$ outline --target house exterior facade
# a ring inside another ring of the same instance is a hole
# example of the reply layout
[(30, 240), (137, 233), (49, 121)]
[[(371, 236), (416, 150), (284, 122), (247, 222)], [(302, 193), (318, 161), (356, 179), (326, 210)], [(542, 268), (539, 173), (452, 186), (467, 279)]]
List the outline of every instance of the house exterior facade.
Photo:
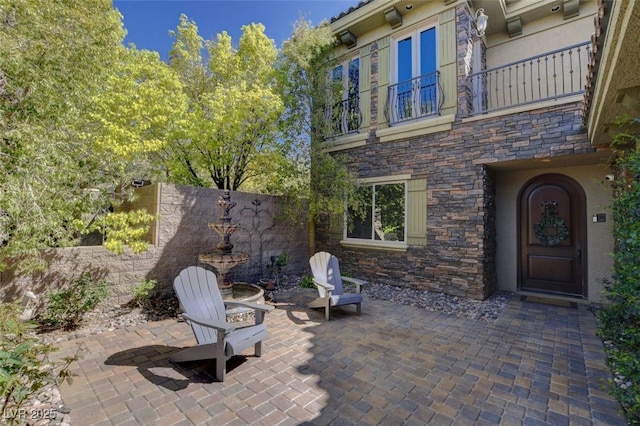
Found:
[[(598, 71), (595, 63), (602, 63), (607, 18), (610, 26), (624, 18), (615, 16), (617, 3), (587, 0), (441, 0), (425, 1), (371, 0), (362, 2), (332, 20), (330, 26), (339, 41), (329, 78), (343, 83), (343, 100), (327, 107), (325, 117), (334, 122), (322, 143), (329, 152), (344, 156), (361, 183), (360, 205), (348, 201), (346, 215), (316, 224), (316, 250), (327, 250), (338, 256), (345, 269), (377, 283), (441, 292), (482, 300), (498, 289), (595, 302), (603, 301), (603, 280), (611, 280), (613, 242), (610, 206), (612, 191), (607, 179), (610, 138), (603, 136), (612, 116), (593, 124), (591, 118), (616, 100), (602, 100), (598, 87), (610, 67), (606, 64)], [(478, 30), (482, 15), (489, 17), (485, 34)], [(636, 15), (635, 0), (624, 13)]]

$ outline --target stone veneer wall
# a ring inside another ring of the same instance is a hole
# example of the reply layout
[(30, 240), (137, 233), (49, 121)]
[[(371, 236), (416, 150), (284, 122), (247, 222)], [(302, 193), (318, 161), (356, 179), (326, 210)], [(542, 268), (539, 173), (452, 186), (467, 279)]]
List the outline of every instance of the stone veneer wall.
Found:
[[(111, 302), (121, 303), (131, 298), (126, 290), (144, 279), (158, 279), (157, 291), (172, 291), (172, 281), (184, 267), (198, 265), (213, 269), (197, 261), (200, 253), (214, 251), (219, 239), (218, 235), (208, 227), (208, 223), (218, 221), (222, 213), (217, 204), (218, 197), (223, 194), (222, 190), (163, 184), (155, 184), (139, 189), (144, 193), (138, 205), (145, 205), (149, 211), (156, 211), (161, 215), (157, 227), (149, 238), (156, 241), (147, 252), (139, 254), (126, 253), (120, 257), (99, 246), (79, 247), (51, 250), (42, 254), (50, 263), (50, 267), (44, 272), (31, 276), (17, 276), (11, 272), (0, 273), (0, 299), (6, 301), (18, 298), (28, 289), (40, 294), (58, 288), (70, 279), (87, 270), (111, 282)], [(255, 282), (260, 278), (269, 274), (268, 266), (270, 256), (288, 253), (289, 261), (283, 272), (293, 274), (308, 273), (308, 230), (305, 211), (297, 220), (287, 221), (281, 215), (285, 198), (232, 191), (230, 199), (238, 204), (231, 210), (232, 222), (242, 226), (231, 238), (234, 253), (249, 252), (251, 257), (248, 263), (236, 267), (232, 272), (233, 280)]]
[[(377, 283), (397, 285), (483, 300), (496, 289), (496, 269), (495, 176), (489, 165), (500, 162), (581, 154), (594, 151), (581, 124), (582, 101), (535, 109), (533, 105), (529, 111), (476, 120), (465, 120), (471, 107), (469, 82), (464, 76), (464, 51), (466, 47), (468, 11), (465, 6), (457, 6), (458, 58), (458, 113), (450, 131), (382, 142), (371, 132), (366, 146), (339, 152), (348, 155), (350, 168), (361, 178), (406, 174), (410, 174), (412, 179), (427, 178), (427, 242), (425, 246), (410, 246), (406, 252), (347, 247), (340, 244), (339, 237), (326, 222), (318, 224), (316, 235), (317, 250), (328, 250), (337, 255), (341, 262), (341, 268), (355, 276)], [(370, 74), (376, 79), (377, 64)], [(372, 50), (378, 45), (372, 42)]]

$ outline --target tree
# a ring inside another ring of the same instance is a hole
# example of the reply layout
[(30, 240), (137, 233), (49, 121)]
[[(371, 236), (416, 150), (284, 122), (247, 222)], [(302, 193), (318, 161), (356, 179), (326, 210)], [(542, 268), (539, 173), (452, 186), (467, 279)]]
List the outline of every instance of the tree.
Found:
[(282, 131), (296, 148), (290, 151), (298, 156), (290, 156), (290, 168), (285, 181), (280, 182), (279, 188), (286, 193), (294, 194), (308, 203), (311, 222), (325, 214), (341, 214), (344, 210), (345, 198), (356, 193), (357, 184), (354, 174), (348, 170), (344, 157), (326, 152), (325, 137), (331, 124), (325, 117), (325, 107), (331, 99), (336, 99), (335, 88), (328, 85), (328, 74), (334, 62), (331, 57), (335, 39), (328, 25), (324, 23), (314, 28), (309, 21), (300, 20), (294, 25), (293, 34), (283, 45), (278, 67), (280, 72), (280, 85), (285, 103), (285, 111), (281, 118)]
[[(156, 123), (157, 115), (122, 110), (123, 106), (132, 108), (134, 98), (145, 93), (132, 88), (137, 84), (140, 89), (144, 84), (135, 73), (128, 72), (136, 61), (153, 69), (153, 61), (148, 54), (129, 52), (121, 46), (124, 35), (121, 17), (108, 0), (87, 0), (80, 2), (52, 2), (48, 0), (0, 0), (0, 271), (18, 257), (20, 262), (11, 266), (27, 272), (42, 266), (39, 249), (73, 245), (79, 232), (86, 230), (90, 219), (114, 202), (114, 195), (123, 200), (130, 195), (127, 186), (137, 169), (134, 165), (144, 163), (141, 152), (155, 147), (157, 142), (155, 130), (166, 125)], [(128, 149), (125, 140), (132, 136), (137, 149)], [(142, 118), (135, 123), (122, 121), (122, 117)], [(142, 121), (154, 123), (147, 128), (139, 126)], [(136, 131), (128, 134), (123, 130), (127, 127)], [(154, 102), (168, 94), (157, 95)], [(104, 120), (96, 119), (104, 114)]]
[(613, 212), (613, 229), (615, 248), (613, 255), (614, 263), (614, 283), (607, 282), (606, 295), (609, 303), (605, 304), (598, 313), (598, 334), (606, 341), (607, 363), (611, 368), (614, 379), (610, 381), (610, 393), (619, 400), (629, 424), (640, 425), (640, 152), (638, 148), (640, 141), (640, 117), (623, 116), (616, 121), (620, 131), (615, 134), (612, 145), (613, 152), (611, 167), (615, 174), (612, 208)]
[(148, 156), (160, 151), (174, 140), (183, 138), (188, 125), (187, 116), (187, 98), (177, 74), (165, 63), (161, 61), (158, 52), (141, 51), (132, 46), (128, 48), (121, 47), (118, 52), (118, 60), (112, 73), (106, 76), (98, 92), (91, 98), (89, 111), (85, 116), (85, 137), (93, 141), (92, 145), (101, 155), (114, 156), (128, 160), (126, 164), (139, 170), (139, 177), (152, 177), (158, 170), (147, 170), (151, 165), (147, 160)]
[(312, 216), (325, 211), (343, 211), (345, 194), (354, 190), (354, 180), (339, 156), (328, 155), (320, 142), (328, 124), (324, 116), (324, 106), (332, 94), (326, 84), (327, 69), (332, 65), (329, 56), (335, 39), (326, 23), (315, 28), (309, 22), (301, 20), (295, 24), (292, 36), (278, 52), (272, 40), (268, 39), (261, 24), (246, 25), (236, 49), (231, 39), (224, 31), (213, 41), (203, 40), (195, 23), (182, 14), (176, 31), (171, 34), (176, 38), (170, 54), (170, 65), (179, 75), (188, 98), (189, 124), (188, 135), (167, 145), (163, 153), (169, 180), (176, 183), (236, 190), (242, 189), (281, 195), (291, 195), (311, 205)]
[[(170, 181), (200, 186), (212, 186), (222, 189), (236, 190), (253, 181), (254, 186), (259, 186), (257, 179), (272, 174), (274, 169), (285, 162), (287, 147), (279, 132), (278, 121), (284, 106), (278, 91), (275, 66), (278, 54), (275, 43), (264, 34), (264, 25), (252, 24), (242, 28), (243, 33), (236, 49), (232, 44), (231, 37), (225, 32), (218, 35), (216, 41), (205, 41), (199, 34), (195, 23), (182, 14), (177, 30), (171, 34), (176, 38), (170, 54), (170, 65), (179, 75), (188, 99), (189, 119), (190, 126), (185, 137), (165, 148), (164, 155)], [(205, 47), (208, 55), (208, 61), (202, 56)]]

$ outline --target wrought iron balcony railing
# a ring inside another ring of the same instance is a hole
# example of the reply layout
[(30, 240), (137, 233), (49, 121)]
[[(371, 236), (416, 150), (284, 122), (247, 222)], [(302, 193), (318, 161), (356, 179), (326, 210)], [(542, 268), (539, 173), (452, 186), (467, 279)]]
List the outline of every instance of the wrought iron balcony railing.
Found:
[(560, 49), (468, 75), (472, 83), (473, 103), (473, 115), (549, 100), (554, 100), (564, 97), (584, 93), (589, 62), (591, 42), (584, 42)]
[(435, 116), (440, 114), (444, 96), (442, 88), (440, 84), (440, 71), (435, 71), (409, 80), (388, 86), (388, 94), (385, 106), (385, 116), (390, 126), (399, 123), (429, 116)]
[(328, 124), (326, 134), (327, 137), (335, 137), (357, 132), (362, 122), (362, 114), (359, 106), (360, 100), (359, 96), (352, 96), (325, 108), (324, 117)]

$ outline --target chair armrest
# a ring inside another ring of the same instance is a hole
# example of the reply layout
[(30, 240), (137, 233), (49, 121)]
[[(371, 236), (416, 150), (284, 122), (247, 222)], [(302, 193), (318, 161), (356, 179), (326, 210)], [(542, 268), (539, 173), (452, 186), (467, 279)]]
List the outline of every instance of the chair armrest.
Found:
[(313, 277), (313, 282), (318, 286), (322, 287), (328, 291), (332, 291), (336, 288), (332, 285), (321, 281), (319, 281), (314, 278)]
[(182, 313), (182, 315), (185, 319), (189, 321), (205, 327), (212, 328), (216, 330), (228, 333), (232, 331), (236, 328), (235, 324), (223, 322), (215, 320), (200, 318), (192, 316), (187, 313)]
[(234, 301), (224, 301), (224, 305), (231, 307), (244, 307), (265, 312), (273, 311), (274, 307), (273, 306), (257, 303), (252, 302)]
[(367, 281), (359, 279), (348, 277), (344, 277), (343, 275), (342, 280), (345, 281), (352, 283), (356, 285), (356, 292), (359, 293), (361, 292), (361, 286), (363, 286), (369, 284)]
[(354, 278), (348, 277), (343, 276), (341, 280), (351, 282), (355, 284), (364, 285), (369, 284), (368, 281), (363, 280)]

